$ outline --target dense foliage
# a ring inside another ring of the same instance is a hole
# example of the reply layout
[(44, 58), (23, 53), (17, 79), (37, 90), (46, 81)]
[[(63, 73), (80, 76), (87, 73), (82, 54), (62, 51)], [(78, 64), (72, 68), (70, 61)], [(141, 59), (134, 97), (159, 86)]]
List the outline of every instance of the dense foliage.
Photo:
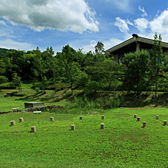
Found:
[(11, 50), (0, 52), (0, 88), (11, 87), (17, 87), (20, 89), (22, 81), (28, 80), (33, 82), (33, 88), (38, 92), (41, 90), (52, 89), (56, 91), (59, 89), (56, 86), (57, 83), (61, 83), (67, 84), (67, 88), (72, 90), (77, 87), (83, 89), (88, 94), (92, 94), (98, 91), (107, 91), (120, 90), (135, 91), (139, 95), (141, 91), (152, 90), (159, 91), (157, 90), (167, 91), (167, 77), (168, 79), (167, 70), (167, 58), (162, 50), (161, 41), (161, 36), (158, 37), (155, 33), (153, 49), (151, 51), (143, 50), (138, 52), (125, 54), (121, 64), (114, 63), (112, 58), (104, 54), (103, 43), (99, 42), (95, 47), (96, 52), (83, 53), (81, 49), (77, 51), (68, 45), (64, 46), (61, 52), (54, 53), (52, 47), (47, 47), (46, 51), (41, 52), (37, 46), (36, 50), (29, 51)]

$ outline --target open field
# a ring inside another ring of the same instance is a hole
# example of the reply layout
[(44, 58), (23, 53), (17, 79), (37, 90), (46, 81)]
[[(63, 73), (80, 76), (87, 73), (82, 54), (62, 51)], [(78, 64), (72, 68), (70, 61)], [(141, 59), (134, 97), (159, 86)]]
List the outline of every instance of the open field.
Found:
[[(119, 108), (104, 110), (102, 108), (94, 109), (94, 102), (90, 102), (86, 99), (87, 105), (84, 109), (80, 98), (73, 103), (71, 101), (72, 99), (71, 92), (67, 90), (62, 90), (55, 93), (53, 90), (46, 90), (46, 92), (41, 92), (37, 93), (31, 89), (31, 84), (23, 84), (21, 93), (17, 89), (0, 90), (0, 112), (5, 111), (11, 111), (13, 107), (18, 107), (23, 110), (25, 102), (36, 101), (44, 102), (46, 106), (49, 105), (61, 105), (66, 108), (61, 112), (54, 111), (51, 113), (45, 111), (40, 114), (26, 113), (12, 113), (0, 115), (0, 150), (1, 154), (0, 161), (0, 168), (20, 167), (39, 168), (47, 167), (73, 168), (96, 167), (123, 168), (127, 167), (138, 168), (145, 167), (149, 168), (158, 167), (156, 168), (168, 167), (168, 127), (163, 125), (163, 121), (168, 119), (168, 111), (166, 107), (168, 106), (167, 93), (159, 93), (155, 99), (154, 93), (144, 93), (138, 98), (133, 95), (122, 94), (123, 100), (121, 103), (124, 108)], [(119, 96), (120, 92), (108, 93), (107, 99), (113, 101), (112, 97)], [(103, 93), (99, 92), (100, 100), (106, 100), (106, 92)], [(31, 130), (31, 126), (36, 126), (37, 132), (32, 134)], [(16, 125), (10, 126), (10, 120), (15, 120)], [(134, 118), (134, 114), (137, 114), (137, 117), (141, 117), (139, 122)], [(72, 131), (70, 125), (75, 124), (76, 130)], [(11, 96), (3, 97), (7, 92), (13, 93)], [(142, 122), (146, 120), (147, 126), (142, 128)], [(101, 122), (105, 124), (105, 129), (100, 129)], [(82, 91), (78, 90), (74, 90), (74, 96)], [(23, 117), (24, 122), (19, 122), (19, 117)], [(50, 122), (50, 117), (54, 117), (54, 122)], [(106, 116), (104, 120), (100, 119), (102, 115)], [(79, 120), (79, 116), (83, 116), (83, 120)], [(159, 115), (159, 120), (156, 119), (156, 115)], [(110, 101), (106, 103), (112, 103)]]
[[(66, 167), (70, 168), (83, 167), (133, 167), (151, 167), (151, 168), (155, 167), (159, 168), (168, 166), (168, 127), (163, 125), (163, 121), (168, 119), (168, 110), (165, 108), (152, 108), (148, 109), (138, 108), (131, 109), (127, 108), (118, 108), (116, 109), (103, 111), (99, 113), (81, 114), (57, 114), (44, 112), (40, 114), (26, 113), (13, 113), (2, 115), (0, 115), (0, 140), (1, 138), (0, 147), (1, 154), (0, 161), (0, 167), (8, 167), (6, 168), (15, 167), (59, 167), (63, 168)], [(32, 126), (36, 126), (37, 132), (32, 134), (30, 131)], [(10, 121), (15, 119), (16, 125), (10, 127)], [(75, 124), (76, 130), (71, 131), (71, 124)], [(141, 118), (140, 122), (136, 121), (134, 114)], [(100, 129), (100, 124), (105, 123), (105, 129)], [(147, 125), (145, 128), (142, 128), (143, 121), (146, 121)], [(24, 122), (19, 123), (19, 118), (23, 116)], [(53, 116), (55, 120), (54, 122), (49, 121), (51, 116)], [(156, 119), (156, 115), (159, 115), (160, 122)], [(100, 119), (102, 115), (106, 116), (104, 120)], [(83, 116), (83, 120), (78, 120), (81, 115)]]

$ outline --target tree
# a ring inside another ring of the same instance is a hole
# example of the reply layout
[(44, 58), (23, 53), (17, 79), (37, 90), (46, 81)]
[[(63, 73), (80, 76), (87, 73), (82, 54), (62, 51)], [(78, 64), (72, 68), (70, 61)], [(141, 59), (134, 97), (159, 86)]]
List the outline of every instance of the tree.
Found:
[(100, 54), (104, 53), (104, 44), (103, 43), (98, 41), (97, 45), (95, 47), (95, 52), (98, 53), (102, 53)]
[(63, 74), (62, 72), (62, 74), (64, 78), (64, 81), (66, 81), (70, 83), (70, 87), (72, 91), (72, 88), (76, 80), (77, 72), (79, 72), (80, 66), (80, 64), (76, 61), (78, 60), (77, 53), (73, 48), (68, 45), (67, 45), (63, 47), (62, 52), (57, 53), (56, 57), (58, 58), (59, 62), (62, 67)]
[(123, 59), (123, 63), (125, 66), (125, 74), (123, 82), (123, 89), (129, 91), (134, 90), (132, 91), (136, 91), (137, 96), (139, 96), (140, 92), (144, 90), (146, 90), (149, 85), (149, 80), (148, 76), (149, 72), (149, 56), (150, 58), (149, 52), (145, 50), (142, 50), (138, 52), (125, 54), (125, 55)]
[[(90, 52), (86, 54), (87, 56), (85, 62), (85, 71), (88, 76), (88, 82), (86, 85), (86, 89), (89, 90), (91, 91), (89, 92), (95, 92), (98, 90), (103, 89), (111, 90), (112, 88), (112, 86), (117, 86), (117, 84), (119, 83), (120, 73), (121, 69), (122, 71), (122, 65), (116, 64), (113, 62), (112, 58), (109, 58), (103, 54), (99, 53), (94, 54)], [(114, 87), (113, 88), (114, 90)]]
[(18, 88), (20, 92), (21, 84), (22, 84), (21, 81), (21, 77), (18, 76), (16, 72), (15, 74), (14, 72), (12, 82), (13, 86), (18, 87)]
[(2, 59), (0, 59), (0, 74), (4, 74), (6, 70), (5, 67), (6, 66), (4, 60)]
[(6, 65), (3, 59), (0, 59), (0, 84), (5, 83), (9, 80), (8, 79), (5, 75), (6, 69)]
[(165, 55), (163, 52), (162, 47), (162, 40), (161, 35), (157, 36), (157, 33), (155, 33), (154, 37), (154, 41), (152, 50), (150, 52), (150, 78), (151, 82), (155, 84), (155, 98), (157, 93), (158, 87), (158, 81), (160, 77), (160, 74), (164, 73), (163, 72), (164, 65)]
[(52, 57), (52, 60), (51, 58), (50, 62), (52, 73), (52, 81), (54, 85), (55, 92), (56, 94), (56, 88), (57, 90), (56, 86), (56, 83), (61, 82), (61, 81), (63, 78), (61, 75), (62, 67), (60, 65), (59, 61), (56, 57)]
[(52, 56), (54, 56), (54, 52), (52, 47), (48, 48), (50, 47), (47, 47), (46, 51), (48, 51), (46, 52)]

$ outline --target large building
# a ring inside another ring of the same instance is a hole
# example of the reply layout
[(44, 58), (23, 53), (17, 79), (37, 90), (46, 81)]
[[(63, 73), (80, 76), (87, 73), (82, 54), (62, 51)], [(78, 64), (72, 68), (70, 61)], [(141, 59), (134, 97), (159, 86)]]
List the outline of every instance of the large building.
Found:
[[(133, 34), (131, 38), (113, 47), (105, 51), (106, 54), (110, 54), (110, 56), (114, 57), (114, 61), (117, 63), (120, 63), (125, 53), (134, 52), (138, 51), (142, 49), (145, 49), (150, 50), (153, 46), (154, 40), (138, 36), (137, 34)], [(162, 46), (163, 52), (165, 52), (167, 56), (168, 54), (168, 43), (164, 42), (162, 42)]]

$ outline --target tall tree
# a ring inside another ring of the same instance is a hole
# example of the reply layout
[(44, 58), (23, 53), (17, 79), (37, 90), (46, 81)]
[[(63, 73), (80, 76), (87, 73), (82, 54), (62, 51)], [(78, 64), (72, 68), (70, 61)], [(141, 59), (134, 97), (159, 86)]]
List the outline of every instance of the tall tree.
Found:
[(103, 53), (104, 51), (104, 44), (103, 43), (98, 41), (97, 45), (95, 47), (95, 52), (98, 53)]
[(77, 53), (73, 48), (68, 45), (67, 45), (63, 47), (62, 52), (57, 53), (56, 57), (58, 58), (61, 66), (62, 66), (63, 72), (64, 80), (70, 83), (70, 87), (72, 90), (72, 87), (76, 80), (76, 76), (79, 69), (80, 69), (80, 65), (77, 61)]
[(123, 82), (123, 86), (124, 90), (131, 91), (131, 90), (136, 91), (137, 96), (139, 95), (141, 91), (146, 90), (149, 85), (149, 81), (148, 77), (149, 71), (149, 56), (150, 58), (149, 52), (145, 50), (142, 50), (138, 52), (125, 54), (124, 58), (123, 59), (123, 63), (125, 66), (125, 74)]
[(6, 69), (6, 65), (4, 60), (2, 59), (0, 59), (0, 84), (5, 83), (9, 80), (8, 79), (5, 75)]
[(160, 77), (160, 74), (164, 73), (163, 72), (164, 65), (165, 55), (163, 52), (162, 47), (162, 39), (160, 34), (158, 38), (158, 36), (156, 32), (154, 36), (154, 41), (152, 50), (150, 52), (150, 77), (151, 81), (155, 86), (155, 96), (156, 98), (158, 87), (158, 81)]
[(22, 82), (21, 81), (21, 77), (18, 76), (16, 72), (15, 74), (14, 72), (12, 82), (13, 86), (18, 87), (19, 91), (20, 91), (21, 86)]

